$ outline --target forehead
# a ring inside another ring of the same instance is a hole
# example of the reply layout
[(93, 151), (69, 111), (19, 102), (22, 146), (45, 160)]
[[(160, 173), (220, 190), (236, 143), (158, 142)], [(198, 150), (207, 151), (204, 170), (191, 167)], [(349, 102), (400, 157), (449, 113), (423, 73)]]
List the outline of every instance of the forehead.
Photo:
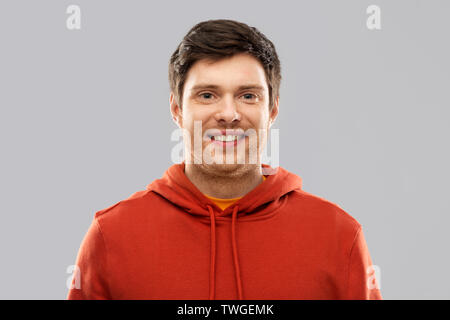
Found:
[(215, 61), (204, 59), (198, 61), (190, 68), (186, 78), (185, 85), (186, 90), (192, 90), (199, 87), (199, 85), (214, 85), (222, 88), (231, 90), (240, 87), (251, 84), (260, 86), (267, 91), (267, 86), (265, 74), (263, 67), (260, 61), (254, 57), (248, 54), (237, 54), (230, 57)]

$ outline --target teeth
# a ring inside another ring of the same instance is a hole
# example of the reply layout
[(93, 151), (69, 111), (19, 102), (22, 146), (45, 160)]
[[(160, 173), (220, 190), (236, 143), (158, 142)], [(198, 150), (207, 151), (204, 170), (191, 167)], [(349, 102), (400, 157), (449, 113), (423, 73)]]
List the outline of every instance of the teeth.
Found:
[(214, 136), (214, 140), (218, 141), (229, 142), (236, 140), (241, 136), (233, 135), (229, 135), (223, 136), (225, 135), (221, 135), (219, 136)]

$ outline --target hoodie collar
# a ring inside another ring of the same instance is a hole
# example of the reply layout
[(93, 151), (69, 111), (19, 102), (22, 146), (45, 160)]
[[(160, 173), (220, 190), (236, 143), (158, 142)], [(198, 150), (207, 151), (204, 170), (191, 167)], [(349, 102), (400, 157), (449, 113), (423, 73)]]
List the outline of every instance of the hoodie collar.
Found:
[(185, 166), (184, 160), (182, 163), (174, 164), (166, 170), (162, 178), (156, 180), (147, 186), (147, 189), (159, 194), (174, 204), (181, 207), (187, 212), (194, 215), (206, 216), (210, 216), (208, 206), (212, 207), (217, 214), (215, 216), (231, 216), (235, 206), (239, 206), (239, 212), (247, 214), (258, 215), (260, 207), (266, 204), (277, 200), (286, 194), (302, 187), (302, 181), (300, 177), (288, 171), (281, 167), (273, 168), (266, 164), (261, 164), (263, 173), (268, 176), (265, 180), (233, 204), (222, 211), (215, 203), (204, 195), (187, 177), (184, 172)]

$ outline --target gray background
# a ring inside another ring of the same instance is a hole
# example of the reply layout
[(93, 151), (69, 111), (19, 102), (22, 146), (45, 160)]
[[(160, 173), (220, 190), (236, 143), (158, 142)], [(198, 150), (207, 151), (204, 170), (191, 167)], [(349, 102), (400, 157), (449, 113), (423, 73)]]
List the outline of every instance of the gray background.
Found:
[[(282, 80), (279, 116), (273, 128), (280, 128), (280, 165), (302, 177), (305, 190), (338, 204), (362, 224), (373, 261), (381, 270), (381, 291), (385, 299), (450, 299), (449, 216), (449, 80), (450, 2), (445, 1), (171, 1), (166, 3), (153, 1), (2, 1), (0, 5), (0, 250), (0, 299), (66, 299), (67, 266), (74, 264), (78, 248), (95, 212), (126, 198), (163, 174), (171, 163), (170, 150), (176, 143), (170, 141), (170, 134), (176, 127), (169, 115), (167, 65), (170, 56), (185, 33), (197, 22), (217, 18), (232, 18), (258, 28), (275, 43), (282, 63)], [(70, 31), (66, 28), (66, 7), (77, 3), (81, 8), (82, 30)], [(382, 30), (372, 32), (366, 28), (366, 7), (371, 4), (380, 5)]]

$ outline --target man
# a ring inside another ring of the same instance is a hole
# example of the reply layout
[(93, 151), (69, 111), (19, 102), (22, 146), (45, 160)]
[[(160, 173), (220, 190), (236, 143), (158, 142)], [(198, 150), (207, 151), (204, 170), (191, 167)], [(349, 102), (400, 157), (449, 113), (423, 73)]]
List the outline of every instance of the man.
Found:
[(256, 29), (232, 20), (209, 20), (198, 24), (189, 31), (171, 57), (169, 65), (170, 109), (174, 121), (183, 130), (185, 161), (171, 165), (163, 176), (129, 198), (96, 213), (78, 253), (76, 273), (67, 299), (382, 299), (360, 223), (336, 205), (302, 190), (300, 177), (280, 167), (274, 168), (261, 163), (260, 155), (266, 143), (267, 134), (279, 111), (280, 63), (273, 43)]

